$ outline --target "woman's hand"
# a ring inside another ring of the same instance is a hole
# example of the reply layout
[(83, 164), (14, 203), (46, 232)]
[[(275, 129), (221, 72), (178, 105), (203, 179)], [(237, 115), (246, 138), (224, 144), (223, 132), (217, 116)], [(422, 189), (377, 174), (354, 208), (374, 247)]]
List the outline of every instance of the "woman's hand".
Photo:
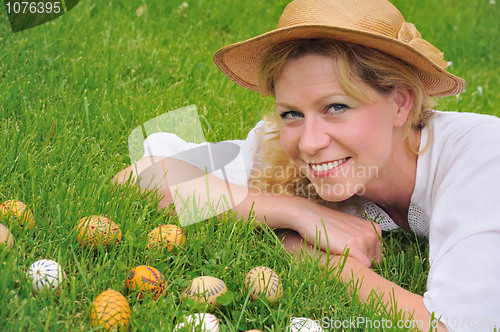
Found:
[[(379, 225), (363, 219), (338, 211), (333, 210), (310, 201), (306, 199), (297, 200), (288, 215), (288, 219), (289, 228), (295, 231), (310, 244), (316, 244), (321, 250), (328, 251), (333, 254), (343, 254), (346, 248), (350, 249), (348, 255), (356, 259), (366, 266), (370, 266), (373, 259), (378, 262), (381, 260), (381, 249), (379, 239), (381, 235), (381, 230)], [(327, 236), (328, 238), (328, 247), (327, 246)]]

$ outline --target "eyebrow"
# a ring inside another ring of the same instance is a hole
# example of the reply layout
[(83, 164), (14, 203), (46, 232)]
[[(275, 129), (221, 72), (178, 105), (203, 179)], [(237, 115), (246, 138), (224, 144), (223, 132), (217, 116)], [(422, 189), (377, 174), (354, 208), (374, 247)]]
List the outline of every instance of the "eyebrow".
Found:
[[(355, 99), (346, 93), (336, 93), (334, 94), (328, 95), (321, 97), (317, 98), (313, 103), (315, 106), (320, 105), (325, 103), (325, 100), (327, 100), (331, 98), (336, 96), (340, 96)], [(276, 108), (277, 107), (283, 107), (288, 109), (292, 109), (293, 110), (297, 108), (292, 105), (288, 104), (285, 102), (275, 103)]]

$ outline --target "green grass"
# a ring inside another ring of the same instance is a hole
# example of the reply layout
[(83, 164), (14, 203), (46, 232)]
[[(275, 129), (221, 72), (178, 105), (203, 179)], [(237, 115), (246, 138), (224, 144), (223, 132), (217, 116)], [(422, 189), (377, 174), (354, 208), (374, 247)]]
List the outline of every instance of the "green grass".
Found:
[[(73, 331), (90, 330), (90, 304), (100, 292), (110, 287), (125, 294), (132, 306), (131, 331), (172, 330), (174, 319), (191, 311), (185, 302), (179, 302), (180, 291), (189, 279), (202, 274), (216, 276), (224, 280), (234, 295), (233, 301), (216, 311), (225, 332), (256, 328), (272, 331), (284, 330), (291, 316), (347, 320), (360, 316), (376, 319), (388, 318), (373, 301), (364, 304), (349, 296), (346, 288), (328, 270), (312, 260), (296, 263), (286, 255), (272, 232), (256, 229), (227, 215), (187, 227), (188, 240), (185, 249), (175, 254), (150, 252), (146, 247), (146, 234), (159, 224), (177, 222), (171, 217), (156, 210), (157, 201), (135, 194), (132, 190), (114, 191), (110, 183), (111, 177), (128, 164), (127, 137), (135, 127), (165, 112), (196, 103), (207, 140), (243, 139), (264, 113), (272, 108), (272, 100), (261, 98), (257, 93), (238, 87), (223, 75), (212, 62), (212, 55), (220, 47), (273, 29), (287, 1), (242, 0), (238, 1), (204, 0), (188, 1), (189, 7), (180, 11), (181, 1), (83, 1), (61, 19), (12, 35), (5, 11), (0, 14), (0, 148), (0, 200), (17, 199), (26, 202), (35, 214), (36, 226), (30, 231), (12, 231), (16, 239), (14, 250), (0, 249), (0, 331)], [(499, 115), (500, 95), (500, 5), (481, 0), (430, 0), (412, 1), (394, 0), (407, 20), (415, 24), (424, 37), (444, 51), (446, 60), (452, 61), (451, 72), (466, 79), (468, 88), (459, 96), (439, 100), (438, 109)], [(426, 243), (398, 233), (385, 237), (384, 260), (376, 269), (383, 276), (416, 293), (424, 293), (428, 267)], [(119, 224), (125, 236), (118, 246), (94, 252), (83, 249), (76, 242), (75, 227), (79, 219), (92, 214), (106, 215)], [(282, 278), (285, 291), (283, 302), (273, 307), (264, 302), (248, 303), (242, 286), (245, 272), (258, 264), (274, 268)], [(135, 300), (124, 288), (129, 269), (137, 265), (153, 265), (168, 278), (168, 296), (156, 302)], [(61, 294), (34, 297), (25, 274), (31, 263), (42, 258), (54, 259), (62, 265), (68, 276)], [(135, 10), (147, 4), (147, 10), (139, 17)], [(396, 322), (398, 312), (389, 315)]]

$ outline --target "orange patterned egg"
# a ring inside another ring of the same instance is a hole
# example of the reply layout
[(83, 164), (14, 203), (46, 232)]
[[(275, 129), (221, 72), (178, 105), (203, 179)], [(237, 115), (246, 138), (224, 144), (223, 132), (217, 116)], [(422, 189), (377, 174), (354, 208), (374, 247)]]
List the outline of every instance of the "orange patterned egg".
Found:
[(186, 237), (183, 232), (182, 228), (178, 227), (179, 226), (165, 224), (157, 227), (149, 233), (148, 242), (150, 248), (155, 248), (162, 247), (166, 248), (169, 252), (175, 248), (181, 246), (183, 246), (186, 240)]
[(244, 285), (245, 289), (250, 290), (250, 299), (255, 302), (262, 294), (269, 301), (273, 302), (281, 299), (283, 295), (283, 287), (280, 280), (279, 276), (271, 269), (267, 267), (260, 266), (256, 267), (249, 271), (245, 279)]
[(107, 246), (112, 243), (118, 243), (122, 237), (122, 233), (118, 225), (113, 222), (107, 217), (93, 215), (91, 216), (80, 219), (78, 227), (78, 231), (77, 242), (86, 247), (97, 249), (98, 246)]
[(217, 297), (222, 295), (228, 291), (227, 287), (223, 281), (215, 277), (207, 276), (202, 276), (193, 279), (189, 284), (181, 293), (181, 299), (190, 298), (195, 300), (200, 303), (209, 303), (211, 312), (215, 311), (215, 307), (219, 307), (222, 305), (217, 301)]
[(111, 289), (108, 289), (97, 296), (91, 309), (91, 315), (90, 320), (93, 327), (101, 326), (108, 330), (112, 330), (125, 331), (128, 326), (131, 314), (130, 307), (127, 300), (121, 293)]
[(7, 220), (11, 222), (15, 226), (22, 228), (27, 227), (31, 230), (34, 226), (35, 220), (32, 211), (23, 202), (14, 200), (8, 200), (0, 205), (0, 218), (3, 220)]
[(139, 291), (139, 298), (142, 299), (146, 293), (152, 294), (155, 301), (163, 294), (165, 297), (166, 293), (166, 289), (167, 285), (164, 277), (156, 268), (148, 266), (142, 265), (144, 266), (138, 266), (132, 269), (129, 273), (129, 275), (126, 281), (126, 285), (129, 291)]

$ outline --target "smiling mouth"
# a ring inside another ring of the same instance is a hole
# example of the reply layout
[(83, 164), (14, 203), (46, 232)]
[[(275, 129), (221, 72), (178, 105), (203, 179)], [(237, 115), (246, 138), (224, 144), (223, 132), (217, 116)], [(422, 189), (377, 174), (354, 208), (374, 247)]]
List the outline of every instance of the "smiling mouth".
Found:
[(332, 162), (317, 164), (308, 163), (314, 171), (319, 172), (324, 172), (332, 169), (340, 165), (349, 159), (351, 158), (348, 158), (350, 157), (339, 160), (337, 160)]

